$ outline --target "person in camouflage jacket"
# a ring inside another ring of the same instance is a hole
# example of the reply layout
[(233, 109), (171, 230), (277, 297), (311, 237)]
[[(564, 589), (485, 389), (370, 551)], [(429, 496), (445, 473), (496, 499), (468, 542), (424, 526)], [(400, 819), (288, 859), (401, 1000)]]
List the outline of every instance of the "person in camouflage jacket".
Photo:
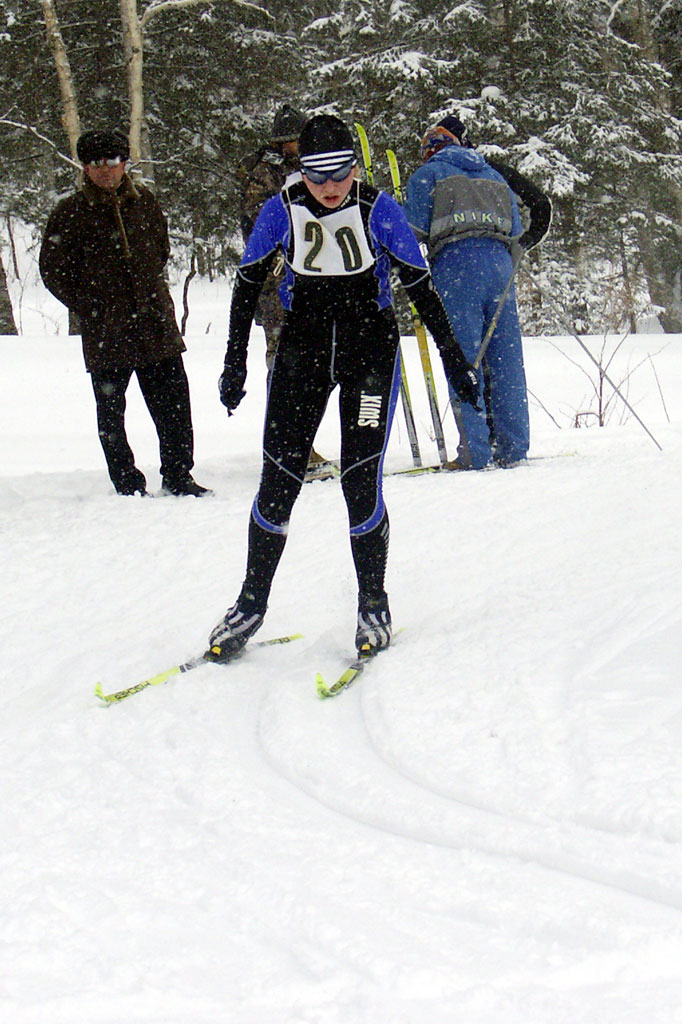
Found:
[[(241, 192), (241, 228), (244, 244), (248, 241), (259, 212), (267, 200), (280, 192), (288, 176), (299, 170), (298, 149), (298, 136), (306, 120), (305, 116), (288, 104), (284, 104), (274, 116), (272, 136), (267, 144), (241, 162), (238, 169)], [(266, 366), (270, 377), (284, 322), (284, 310), (277, 291), (284, 278), (284, 259), (278, 258), (269, 272), (259, 298), (254, 321), (258, 325), (263, 327), (266, 343)], [(334, 475), (332, 464), (312, 448), (306, 480), (321, 479)]]
[[(245, 245), (259, 213), (266, 200), (280, 192), (288, 175), (299, 169), (298, 154), (298, 136), (306, 118), (292, 107), (286, 104), (277, 111), (274, 119), (272, 136), (267, 144), (241, 162), (238, 171), (241, 188), (241, 229)], [(255, 322), (264, 328), (266, 343), (266, 364), (270, 373), (279, 340), (284, 318), (284, 311), (277, 292), (284, 276), (284, 265), (281, 259), (269, 274), (259, 300)]]

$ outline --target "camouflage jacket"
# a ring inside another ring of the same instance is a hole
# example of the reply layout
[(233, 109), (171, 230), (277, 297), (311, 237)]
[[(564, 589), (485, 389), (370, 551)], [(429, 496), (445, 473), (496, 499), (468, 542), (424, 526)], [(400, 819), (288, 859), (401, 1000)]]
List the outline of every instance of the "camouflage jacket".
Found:
[[(288, 175), (299, 169), (298, 158), (282, 153), (276, 148), (267, 145), (242, 161), (237, 169), (241, 193), (241, 218), (240, 223), (244, 244), (250, 235), (258, 215), (266, 200), (280, 192)], [(267, 327), (275, 325), (283, 320), (284, 313), (277, 290), (285, 272), (282, 259), (275, 261), (267, 278), (258, 303), (255, 321)]]
[(280, 153), (278, 149), (266, 146), (242, 161), (238, 169), (238, 178), (241, 190), (241, 229), (245, 243), (250, 234), (258, 214), (266, 200), (275, 195), (281, 190), (288, 175), (299, 168), (298, 161)]

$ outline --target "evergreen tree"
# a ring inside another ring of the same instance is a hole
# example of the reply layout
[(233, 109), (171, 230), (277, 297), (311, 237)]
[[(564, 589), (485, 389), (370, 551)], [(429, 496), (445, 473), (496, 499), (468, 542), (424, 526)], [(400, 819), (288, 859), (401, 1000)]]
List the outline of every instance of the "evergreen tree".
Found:
[[(679, 240), (674, 221), (680, 224), (678, 195), (682, 177), (682, 124), (670, 111), (674, 80), (656, 59), (651, 21), (641, 3), (614, 4), (597, 0), (469, 0), (457, 5), (429, 0), (344, 0), (305, 31), (330, 34), (338, 57), (320, 74), (324, 100), (348, 116), (355, 96), (381, 148), (389, 141), (411, 171), (417, 159), (417, 139), (425, 127), (447, 112), (460, 112), (483, 153), (506, 158), (552, 195), (555, 211), (552, 239), (544, 248), (545, 282), (554, 289), (557, 282), (570, 291), (572, 313), (585, 328), (596, 329), (604, 322), (603, 283), (606, 266), (622, 304), (635, 303), (641, 271), (666, 329), (679, 331)], [(673, 26), (661, 16), (660, 29), (672, 53)], [(552, 327), (552, 315), (545, 315), (543, 326)]]
[[(240, 248), (236, 167), (242, 156), (266, 141), (277, 106), (286, 101), (310, 113), (327, 109), (367, 126), (373, 144), (377, 184), (390, 187), (383, 152), (388, 145), (399, 154), (404, 178), (417, 166), (422, 130), (445, 113), (459, 112), (481, 152), (509, 161), (551, 194), (555, 213), (551, 238), (532, 259), (533, 273), (555, 295), (559, 291), (576, 326), (595, 331), (607, 325), (604, 280), (612, 281), (610, 306), (631, 321), (651, 297), (666, 330), (682, 330), (680, 289), (682, 202), (682, 0), (461, 0), (304, 0), (299, 4), (268, 0), (265, 11), (207, 0), (206, 4), (166, 10), (149, 22), (144, 54), (145, 108), (156, 187), (174, 233), (174, 248), (205, 273), (222, 273), (234, 263)], [(0, 0), (0, 114), (2, 210), (40, 227), (57, 196), (74, 185), (74, 169), (55, 152), (69, 154), (54, 63), (41, 22), (41, 0)], [(113, 0), (54, 0), (73, 74), (83, 128), (105, 123), (127, 129), (130, 109), (120, 13)], [(563, 329), (548, 310), (524, 302), (527, 323), (537, 329)]]

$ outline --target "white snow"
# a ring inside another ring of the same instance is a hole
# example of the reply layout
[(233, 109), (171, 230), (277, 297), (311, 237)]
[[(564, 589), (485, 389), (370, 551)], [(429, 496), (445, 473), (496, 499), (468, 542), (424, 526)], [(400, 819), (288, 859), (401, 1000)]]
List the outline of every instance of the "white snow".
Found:
[(502, 94), (498, 86), (486, 86), (481, 91), (481, 100), (493, 103), (499, 100)]
[[(589, 365), (573, 338), (525, 340), (534, 434), (530, 461), (512, 470), (385, 479), (392, 530), (388, 582), (397, 641), (346, 694), (322, 703), (315, 694), (316, 671), (332, 682), (352, 654), (356, 594), (339, 482), (306, 485), (294, 512), (288, 544), (274, 586), (262, 638), (300, 631), (305, 637), (289, 647), (253, 650), (231, 667), (207, 665), (106, 709), (92, 694), (99, 679), (107, 692), (131, 685), (202, 651), (209, 631), (235, 597), (243, 575), (249, 507), (257, 486), (265, 377), (262, 332), (254, 328), (246, 400), (230, 420), (216, 398), (228, 315), (223, 287), (194, 282), (187, 354), (196, 430), (196, 478), (216, 490), (212, 500), (118, 498), (106, 476), (78, 340), (65, 336), (63, 313), (38, 288), (23, 312), (24, 336), (0, 339), (1, 696), (0, 1019), (17, 1024), (677, 1024), (682, 1020), (682, 638), (680, 514), (682, 510), (682, 338), (640, 335), (624, 343), (609, 370), (640, 414), (663, 450), (619, 407), (604, 428), (569, 429), (590, 400)], [(128, 434), (152, 489), (159, 491), (155, 435), (135, 383), (129, 398)], [(403, 343), (425, 460), (437, 462), (414, 343)], [(411, 465), (400, 408), (386, 465), (394, 469)], [(324, 454), (338, 455), (338, 426), (333, 401), (316, 444)], [(457, 445), (450, 411), (444, 415), (451, 455)], [(446, 397), (436, 352), (432, 353), (444, 409)]]

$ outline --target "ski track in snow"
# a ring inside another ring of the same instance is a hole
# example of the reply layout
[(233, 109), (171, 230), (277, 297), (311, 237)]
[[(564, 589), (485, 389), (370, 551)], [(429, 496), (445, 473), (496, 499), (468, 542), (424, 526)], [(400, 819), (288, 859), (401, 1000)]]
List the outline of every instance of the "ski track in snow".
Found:
[[(185, 1024), (377, 1024), (641, 1024), (682, 1022), (682, 823), (679, 535), (682, 440), (682, 355), (669, 347), (657, 363), (672, 421), (668, 424), (652, 390), (628, 393), (664, 447), (660, 454), (633, 422), (599, 431), (556, 431), (535, 407), (533, 460), (509, 472), (386, 478), (392, 534), (388, 581), (397, 640), (345, 694), (325, 703), (315, 697), (315, 671), (331, 682), (351, 656), (356, 596), (339, 482), (315, 483), (301, 492), (261, 637), (301, 631), (304, 639), (283, 648), (253, 649), (231, 666), (207, 665), (106, 709), (92, 695), (98, 678), (107, 692), (145, 678), (202, 650), (208, 631), (234, 598), (243, 574), (248, 510), (258, 482), (258, 445), (264, 371), (257, 339), (244, 405), (228, 423), (214, 393), (223, 342), (208, 335), (190, 342), (188, 357), (197, 439), (197, 478), (217, 490), (213, 500), (122, 500), (111, 494), (94, 436), (92, 401), (76, 352), (59, 339), (27, 339), (2, 366), (2, 431), (9, 441), (0, 471), (4, 609), (1, 619), (4, 737), (0, 762), (4, 838), (0, 850), (0, 1014), (15, 1024)], [(554, 348), (527, 343), (529, 384), (548, 407), (579, 406), (583, 386)], [(156, 489), (155, 440), (134, 391), (128, 413), (151, 487)], [(410, 464), (399, 411), (387, 465)], [(436, 462), (425, 405), (412, 385), (424, 451)], [(333, 403), (319, 436), (320, 451), (337, 454)]]

